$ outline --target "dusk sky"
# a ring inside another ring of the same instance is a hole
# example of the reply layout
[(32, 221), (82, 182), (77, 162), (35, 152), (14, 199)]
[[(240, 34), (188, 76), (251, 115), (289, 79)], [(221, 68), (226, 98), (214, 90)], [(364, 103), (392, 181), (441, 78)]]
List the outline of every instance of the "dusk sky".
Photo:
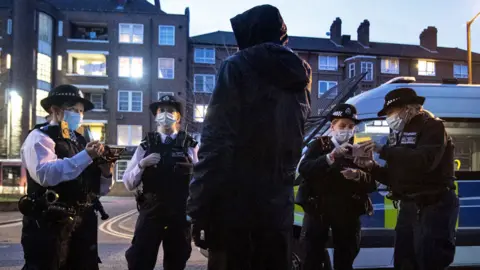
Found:
[[(186, 7), (190, 7), (192, 36), (219, 30), (231, 31), (230, 18), (256, 5), (265, 4), (270, 4), (278, 7), (287, 24), (289, 35), (315, 37), (325, 37), (333, 20), (337, 17), (342, 18), (342, 34), (350, 34), (355, 41), (357, 37), (356, 29), (364, 19), (370, 20), (370, 41), (376, 41), (398, 43), (419, 44), (419, 36), (422, 30), (428, 26), (436, 26), (438, 30), (438, 46), (466, 48), (466, 22), (480, 11), (480, 0), (321, 0), (272, 0), (268, 1), (248, 0), (160, 0), (162, 8), (166, 13), (183, 14)], [(472, 25), (472, 49), (480, 53), (480, 18)]]

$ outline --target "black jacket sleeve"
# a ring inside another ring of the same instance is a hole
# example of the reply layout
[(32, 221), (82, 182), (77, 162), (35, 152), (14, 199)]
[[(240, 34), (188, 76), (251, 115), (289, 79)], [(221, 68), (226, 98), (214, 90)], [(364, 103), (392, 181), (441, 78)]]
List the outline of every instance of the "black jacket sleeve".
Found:
[(325, 175), (331, 168), (327, 161), (326, 155), (329, 153), (322, 148), (322, 144), (320, 139), (317, 139), (310, 145), (304, 157), (299, 166), (299, 174), (304, 178), (307, 183), (311, 181), (321, 181)]
[(373, 179), (374, 180), (380, 183), (388, 186), (389, 184), (388, 180), (387, 167), (381, 167), (376, 161), (370, 172)]
[(358, 181), (358, 184), (359, 188), (362, 192), (367, 194), (375, 191), (377, 187), (376, 183), (371, 173), (363, 170), (359, 168), (360, 173), (360, 177)]
[(412, 169), (419, 172), (428, 172), (434, 170), (440, 162), (443, 156), (447, 142), (445, 130), (443, 122), (432, 118), (429, 118), (425, 123), (422, 129), (415, 149), (396, 146), (394, 147), (384, 146), (380, 153), (380, 158), (385, 160), (389, 163), (400, 163), (404, 164), (407, 171)]
[(211, 99), (208, 107), (208, 111), (203, 124), (202, 139), (198, 155), (199, 161), (195, 166), (193, 179), (190, 184), (190, 194), (187, 204), (187, 213), (193, 219), (208, 219), (208, 209), (211, 207), (213, 199), (218, 195), (218, 191), (222, 189), (222, 182), (227, 181), (233, 164), (234, 144), (238, 136), (240, 119), (241, 108), (239, 87), (240, 83), (240, 70), (233, 62), (226, 60), (222, 65), (218, 73), (218, 79)]

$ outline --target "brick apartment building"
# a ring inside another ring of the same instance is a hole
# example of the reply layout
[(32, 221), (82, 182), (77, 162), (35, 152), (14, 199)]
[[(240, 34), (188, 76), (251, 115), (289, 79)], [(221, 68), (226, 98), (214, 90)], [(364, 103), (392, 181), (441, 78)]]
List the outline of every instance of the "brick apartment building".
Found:
[[(433, 83), (438, 83), (447, 78), (457, 78), (460, 83), (467, 83), (468, 72), (467, 65), (467, 52), (461, 49), (441, 47), (437, 45), (437, 29), (433, 27), (428, 27), (421, 32), (418, 45), (372, 42), (369, 35), (370, 23), (366, 20), (361, 23), (357, 30), (357, 40), (353, 40), (350, 35), (342, 35), (341, 27), (342, 23), (341, 18), (336, 18), (330, 28), (330, 38), (317, 38), (290, 36), (288, 45), (312, 66), (312, 114), (318, 114), (318, 101), (328, 89), (345, 79), (365, 71), (369, 72), (359, 87), (358, 93), (374, 88), (391, 79), (398, 76), (415, 76), (418, 82)], [(192, 83), (188, 104), (192, 104), (194, 124), (190, 130), (200, 133), (203, 120), (213, 87), (215, 83), (215, 74), (223, 59), (237, 51), (235, 38), (232, 32), (219, 31), (191, 37), (189, 78)], [(480, 54), (473, 53), (473, 83), (480, 83)]]
[[(75, 1), (53, 0), (1, 0), (0, 8), (0, 158), (18, 158), (22, 141), (34, 124), (43, 122), (46, 114), (40, 105), (40, 100), (47, 96), (50, 89), (56, 85), (68, 83), (78, 86), (95, 105), (95, 109), (84, 116), (84, 125), (89, 126), (94, 137), (115, 145), (138, 145), (146, 132), (155, 127), (147, 106), (161, 95), (168, 93), (173, 94), (185, 102), (186, 93), (189, 26), (189, 10), (182, 15), (167, 14), (161, 10), (159, 0), (152, 4), (146, 0), (79, 0)], [(127, 162), (118, 162), (116, 177), (120, 179)]]

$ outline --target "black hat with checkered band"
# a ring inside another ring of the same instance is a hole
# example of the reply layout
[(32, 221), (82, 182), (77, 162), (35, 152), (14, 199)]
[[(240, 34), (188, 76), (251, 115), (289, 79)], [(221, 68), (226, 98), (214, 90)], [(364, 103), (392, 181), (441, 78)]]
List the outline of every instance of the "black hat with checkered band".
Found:
[(182, 110), (182, 106), (181, 102), (176, 100), (176, 98), (170, 95), (165, 95), (161, 97), (160, 98), (158, 101), (154, 102), (149, 105), (149, 108), (153, 115), (156, 115), (157, 111), (158, 108), (163, 105), (169, 105), (174, 106), (174, 108), (181, 114), (179, 115), (183, 115)]
[(329, 120), (332, 121), (335, 119), (349, 119), (353, 121), (356, 124), (360, 122), (357, 117), (357, 111), (355, 107), (353, 105), (349, 104), (338, 104), (332, 111), (332, 112), (329, 117)]
[(385, 102), (383, 108), (378, 113), (379, 118), (386, 115), (388, 109), (397, 107), (401, 107), (406, 105), (413, 104), (423, 105), (425, 101), (425, 97), (419, 96), (417, 94), (412, 88), (398, 88), (387, 93), (385, 97)]
[(84, 111), (91, 111), (94, 107), (93, 103), (87, 99), (85, 99), (83, 93), (76, 87), (72, 85), (60, 85), (49, 91), (48, 96), (40, 101), (41, 105), (45, 111), (50, 112), (51, 105), (61, 106), (67, 102), (77, 103), (78, 101), (84, 105)]

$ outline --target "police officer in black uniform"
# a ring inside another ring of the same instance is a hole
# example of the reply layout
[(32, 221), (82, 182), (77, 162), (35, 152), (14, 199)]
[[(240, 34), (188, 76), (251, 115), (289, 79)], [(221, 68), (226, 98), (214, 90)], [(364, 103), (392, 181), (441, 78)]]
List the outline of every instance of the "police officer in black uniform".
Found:
[(442, 120), (434, 117), (422, 108), (425, 98), (417, 95), (412, 88), (402, 88), (391, 91), (386, 95), (383, 109), (377, 115), (386, 116), (386, 120), (392, 131), (385, 146), (371, 141), (366, 143), (365, 149), (371, 149), (379, 153), (380, 158), (386, 160), (386, 167), (381, 167), (373, 161), (362, 162), (361, 166), (372, 169), (372, 178), (388, 186), (391, 190), (390, 198), (395, 202), (399, 202), (400, 211), (397, 219), (394, 261), (395, 269), (445, 269), (453, 262), (455, 251), (455, 228), (459, 210), (459, 201), (455, 193), (454, 176), (454, 150), (451, 138), (447, 134)]
[(173, 96), (162, 96), (159, 101), (151, 104), (150, 109), (158, 125), (157, 132), (149, 132), (134, 154), (123, 176), (123, 180), (128, 190), (137, 189), (137, 201), (139, 209), (139, 215), (131, 247), (125, 252), (129, 270), (143, 270), (154, 269), (160, 244), (163, 243), (164, 255), (164, 270), (180, 270), (184, 269), (191, 252), (191, 240), (190, 225), (187, 220), (186, 209), (186, 202), (188, 195), (188, 189), (193, 171), (193, 163), (197, 161), (196, 148), (196, 141), (184, 131), (179, 131), (182, 108), (181, 104)]
[(371, 178), (370, 174), (361, 170), (353, 162), (352, 147), (355, 126), (358, 122), (355, 107), (348, 104), (339, 104), (333, 111), (330, 117), (331, 125), (331, 136), (324, 136), (317, 139), (311, 144), (299, 166), (299, 172), (304, 180), (299, 189), (296, 200), (304, 209), (305, 213), (303, 224), (302, 240), (305, 241), (306, 253), (303, 270), (317, 270), (324, 269), (325, 259), (324, 252), (328, 239), (330, 227), (332, 229), (334, 252), (334, 269), (351, 269), (354, 261), (360, 249), (360, 216), (364, 214), (372, 214), (372, 206), (368, 194), (376, 189), (376, 183)]
[[(22, 161), (27, 170), (27, 195), (20, 200), (19, 207), (24, 216), (21, 242), (24, 250), (25, 264), (23, 269), (47, 270), (66, 269), (98, 269), (98, 255), (96, 246), (92, 247), (86, 236), (91, 235), (90, 231), (83, 228), (89, 228), (87, 218), (93, 211), (93, 206), (90, 195), (95, 186), (106, 185), (107, 193), (111, 186), (112, 180), (109, 166), (97, 166), (92, 161), (103, 154), (103, 146), (95, 141), (87, 144), (83, 136), (74, 131), (80, 126), (84, 112), (92, 109), (94, 104), (83, 98), (81, 91), (71, 85), (61, 85), (50, 91), (48, 97), (41, 101), (42, 107), (51, 114), (50, 123), (38, 125), (30, 132), (22, 146), (21, 153)], [(98, 173), (95, 178), (87, 177), (87, 172), (92, 170)]]

